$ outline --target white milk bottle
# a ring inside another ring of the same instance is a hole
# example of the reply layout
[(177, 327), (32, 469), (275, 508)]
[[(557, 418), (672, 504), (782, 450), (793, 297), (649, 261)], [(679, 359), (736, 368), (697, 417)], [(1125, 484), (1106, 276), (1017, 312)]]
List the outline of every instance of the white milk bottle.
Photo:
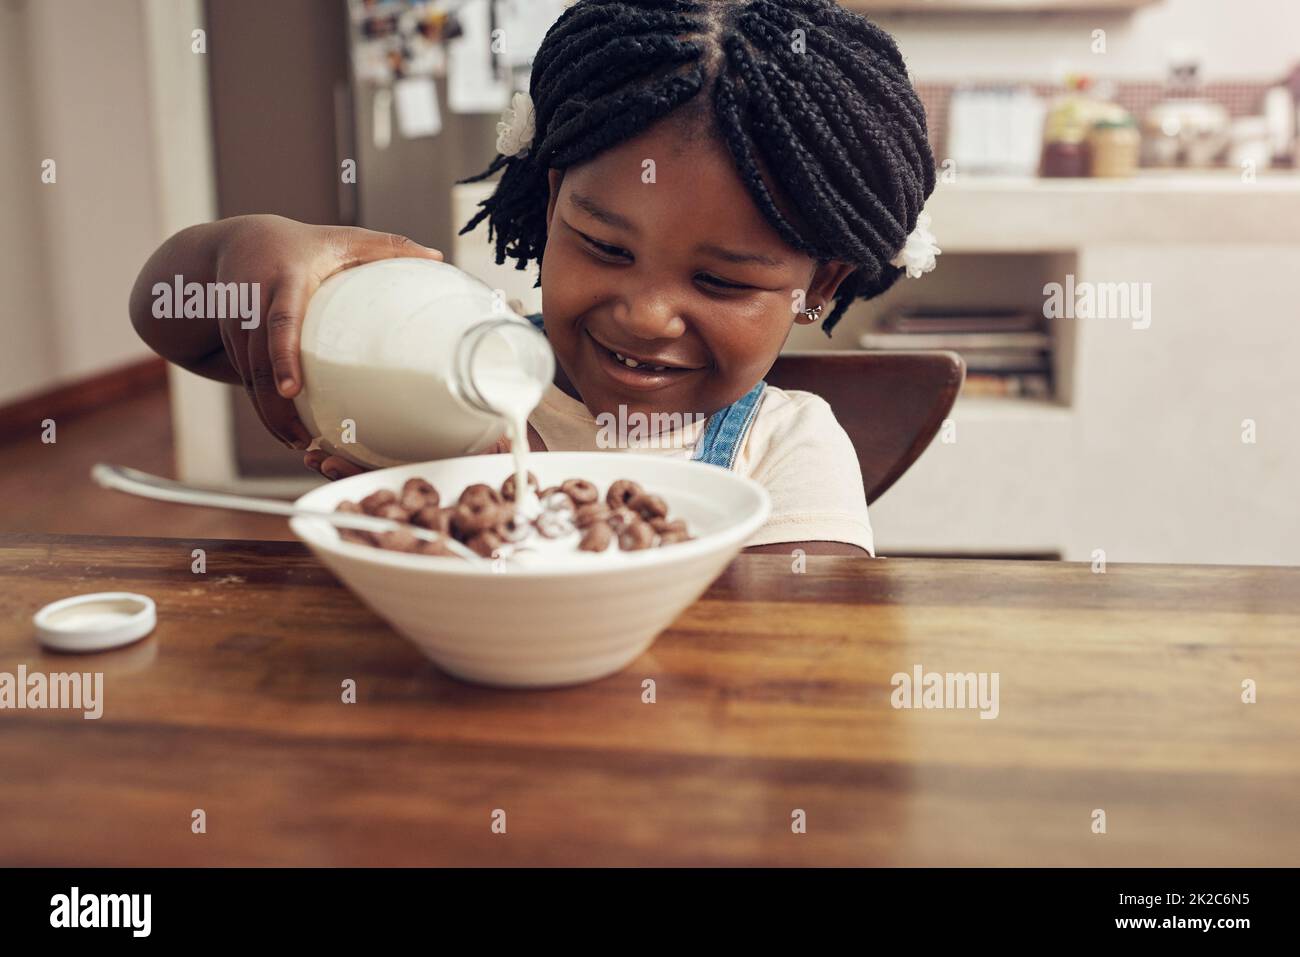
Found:
[(519, 458), (527, 448), (526, 421), (554, 376), (554, 355), (544, 336), (527, 320), (511, 311), (500, 295), (475, 278), (450, 265), (426, 259), (388, 259), (345, 270), (327, 279), (310, 300), (300, 337), (304, 387), (295, 401), (300, 417), (322, 448), (370, 469), (484, 452), (504, 433), (509, 435)]

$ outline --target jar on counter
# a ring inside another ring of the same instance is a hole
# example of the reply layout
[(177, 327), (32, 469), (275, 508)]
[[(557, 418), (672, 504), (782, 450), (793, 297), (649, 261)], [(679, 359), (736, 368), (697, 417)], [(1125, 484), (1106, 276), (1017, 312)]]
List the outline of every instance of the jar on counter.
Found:
[(1089, 176), (1090, 156), (1089, 144), (1083, 137), (1058, 140), (1047, 142), (1044, 146), (1041, 173), (1042, 177), (1057, 178), (1077, 178)]
[(1138, 170), (1141, 142), (1141, 137), (1133, 118), (1098, 121), (1093, 127), (1089, 137), (1091, 156), (1090, 172), (1093, 177), (1122, 178), (1133, 176)]

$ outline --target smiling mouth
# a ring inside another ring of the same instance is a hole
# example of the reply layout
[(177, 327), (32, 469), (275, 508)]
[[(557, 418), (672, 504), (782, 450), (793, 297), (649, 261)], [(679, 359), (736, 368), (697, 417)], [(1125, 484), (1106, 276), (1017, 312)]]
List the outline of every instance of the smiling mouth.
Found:
[(666, 375), (681, 374), (698, 370), (694, 368), (648, 362), (632, 357), (604, 345), (588, 332), (589, 337), (597, 349), (604, 353), (616, 363), (631, 370), (649, 374)]

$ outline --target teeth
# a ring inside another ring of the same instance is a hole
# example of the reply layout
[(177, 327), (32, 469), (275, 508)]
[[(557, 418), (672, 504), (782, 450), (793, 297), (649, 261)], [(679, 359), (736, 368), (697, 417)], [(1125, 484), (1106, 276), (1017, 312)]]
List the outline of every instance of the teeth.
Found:
[(611, 352), (619, 362), (630, 368), (641, 368), (659, 372), (665, 371), (667, 367), (663, 366), (652, 366), (645, 364), (616, 352)]

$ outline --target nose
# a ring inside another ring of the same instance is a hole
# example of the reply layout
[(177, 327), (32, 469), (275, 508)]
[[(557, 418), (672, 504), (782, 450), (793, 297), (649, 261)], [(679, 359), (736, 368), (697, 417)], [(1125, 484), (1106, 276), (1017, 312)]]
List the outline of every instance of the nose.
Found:
[(674, 339), (682, 336), (686, 329), (686, 324), (673, 300), (660, 294), (648, 293), (633, 296), (621, 301), (615, 311), (614, 317), (622, 329), (638, 339), (645, 340)]

